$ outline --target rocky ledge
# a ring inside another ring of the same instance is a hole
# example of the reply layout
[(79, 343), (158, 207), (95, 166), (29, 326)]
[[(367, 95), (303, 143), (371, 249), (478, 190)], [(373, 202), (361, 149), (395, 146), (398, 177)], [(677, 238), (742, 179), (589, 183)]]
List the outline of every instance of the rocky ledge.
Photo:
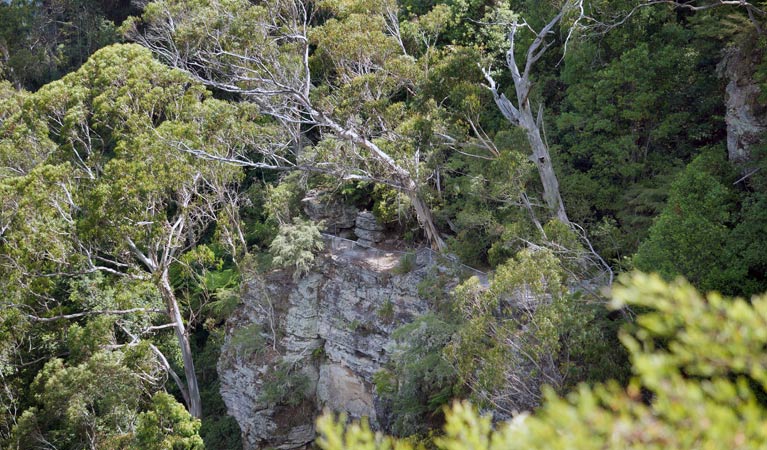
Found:
[(344, 412), (352, 419), (367, 418), (374, 428), (389, 422), (387, 412), (374, 391), (373, 376), (388, 362), (396, 344), (390, 335), (394, 330), (430, 310), (429, 300), (419, 297), (418, 284), (434, 270), (447, 271), (433, 264), (432, 258), (418, 257), (412, 271), (397, 274), (400, 254), (359, 247), (346, 241), (328, 240), (326, 252), (318, 258), (315, 270), (295, 283), (287, 272), (275, 271), (247, 283), (241, 306), (228, 321), (226, 338), (218, 365), (222, 395), (230, 413), (239, 423), (246, 449), (266, 448), (293, 449), (308, 446), (315, 438), (314, 421), (323, 409)]

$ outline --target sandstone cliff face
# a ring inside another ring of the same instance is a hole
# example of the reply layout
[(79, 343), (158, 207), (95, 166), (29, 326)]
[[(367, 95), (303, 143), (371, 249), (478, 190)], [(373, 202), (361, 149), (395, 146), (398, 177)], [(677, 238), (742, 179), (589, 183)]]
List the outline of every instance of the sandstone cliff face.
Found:
[(759, 51), (752, 49), (752, 45), (741, 45), (729, 49), (723, 59), (720, 69), (727, 82), (725, 99), (726, 111), (725, 119), (727, 127), (727, 146), (729, 160), (735, 164), (745, 166), (751, 161), (751, 151), (753, 147), (761, 143), (765, 132), (767, 132), (767, 106), (760, 104), (759, 99), (761, 93), (758, 83), (753, 79), (756, 67), (762, 57)]
[[(373, 377), (390, 358), (396, 344), (391, 337), (393, 330), (430, 310), (429, 299), (419, 297), (418, 284), (433, 270), (444, 270), (432, 263), (430, 255), (426, 250), (418, 256), (414, 270), (405, 274), (393, 273), (401, 255), (344, 244), (339, 249), (338, 241), (329, 241), (326, 253), (318, 258), (315, 270), (296, 283), (285, 272), (273, 272), (260, 281), (254, 280), (248, 283), (241, 307), (227, 322), (227, 337), (218, 366), (222, 395), (230, 413), (240, 424), (246, 448), (302, 448), (314, 439), (314, 419), (324, 409), (346, 412), (353, 419), (367, 417), (374, 428), (388, 422), (385, 409), (374, 392)], [(291, 386), (285, 392), (273, 394), (279, 384)]]

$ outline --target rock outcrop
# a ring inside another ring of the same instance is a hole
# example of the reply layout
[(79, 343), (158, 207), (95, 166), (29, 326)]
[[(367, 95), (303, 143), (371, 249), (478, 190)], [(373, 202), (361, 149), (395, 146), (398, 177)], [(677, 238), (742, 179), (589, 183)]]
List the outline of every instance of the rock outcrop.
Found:
[(354, 232), (358, 239), (357, 240), (358, 245), (369, 248), (383, 241), (384, 237), (384, 227), (380, 224), (372, 213), (368, 211), (363, 211), (356, 216)]
[(396, 344), (390, 335), (395, 329), (430, 310), (429, 300), (419, 297), (418, 284), (433, 270), (443, 270), (431, 264), (433, 259), (420, 254), (413, 270), (405, 274), (394, 273), (402, 255), (358, 247), (353, 242), (337, 239), (326, 242), (327, 252), (319, 257), (314, 271), (295, 283), (286, 272), (272, 272), (261, 279), (247, 283), (241, 307), (227, 322), (227, 334), (218, 366), (222, 395), (230, 413), (240, 425), (247, 449), (266, 448), (292, 449), (307, 446), (315, 438), (313, 425), (317, 415), (325, 408), (346, 413), (352, 419), (367, 417), (373, 427), (388, 423), (387, 411), (377, 397), (373, 385), (373, 377), (389, 360)]
[(746, 166), (751, 160), (751, 151), (753, 147), (762, 143), (764, 134), (767, 130), (767, 105), (762, 104), (759, 100), (761, 93), (759, 86), (754, 79), (756, 67), (762, 57), (761, 52), (751, 48), (752, 44), (735, 46), (728, 50), (720, 66), (721, 72), (728, 82), (726, 88), (725, 102), (726, 106), (727, 143), (728, 155), (730, 161), (737, 165)]
[(302, 200), (303, 210), (313, 222), (324, 222), (324, 231), (336, 235), (347, 237), (352, 237), (352, 230), (354, 229), (357, 216), (359, 211), (356, 207), (347, 204), (334, 197), (332, 194), (322, 191), (312, 190), (307, 193), (306, 197)]

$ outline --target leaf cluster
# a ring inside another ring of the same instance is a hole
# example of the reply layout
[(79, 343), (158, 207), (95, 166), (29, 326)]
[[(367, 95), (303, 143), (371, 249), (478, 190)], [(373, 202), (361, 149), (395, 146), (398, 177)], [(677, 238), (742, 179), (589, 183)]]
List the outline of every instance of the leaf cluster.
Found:
[[(758, 399), (767, 385), (764, 368), (766, 334), (765, 329), (767, 297), (755, 297), (751, 300), (725, 298), (716, 293), (702, 295), (682, 279), (669, 285), (657, 276), (636, 274), (623, 277), (613, 292), (615, 307), (631, 306), (642, 308), (647, 312), (639, 316), (635, 326), (626, 329), (620, 338), (631, 355), (634, 376), (625, 388), (614, 382), (592, 386), (582, 385), (565, 399), (548, 390), (543, 406), (533, 414), (521, 414), (509, 422), (493, 425), (490, 416), (481, 416), (469, 404), (457, 403), (448, 411), (444, 434), (433, 442), (437, 448), (448, 450), (465, 449), (545, 449), (664, 448), (692, 449), (707, 448), (760, 448), (767, 442), (767, 411)], [(321, 436), (317, 443), (325, 450), (339, 450), (348, 448), (405, 449), (419, 448), (404, 440), (397, 440), (374, 433), (364, 424), (346, 426), (327, 415), (317, 421)]]

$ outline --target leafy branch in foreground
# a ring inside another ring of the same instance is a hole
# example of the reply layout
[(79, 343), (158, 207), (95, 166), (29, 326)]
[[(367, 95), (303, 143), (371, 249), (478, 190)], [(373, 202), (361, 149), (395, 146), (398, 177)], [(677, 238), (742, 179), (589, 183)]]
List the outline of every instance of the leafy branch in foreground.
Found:
[[(540, 449), (639, 449), (662, 448), (689, 449), (761, 448), (767, 445), (767, 410), (758, 398), (767, 387), (767, 351), (767, 294), (750, 300), (726, 298), (717, 293), (702, 295), (686, 282), (680, 280), (668, 285), (658, 275), (637, 274), (623, 276), (613, 292), (613, 307), (638, 306), (647, 312), (639, 316), (635, 325), (624, 330), (621, 339), (631, 355), (634, 376), (625, 388), (612, 381), (592, 387), (583, 385), (566, 398), (559, 398), (549, 389), (542, 407), (533, 415), (520, 414), (511, 421), (493, 426), (490, 417), (482, 417), (468, 404), (456, 403), (448, 413), (443, 436), (435, 440), (436, 447), (444, 450), (473, 449), (477, 450)], [(358, 449), (419, 449), (407, 441), (400, 441), (371, 432), (366, 424), (346, 426), (327, 414), (317, 422), (320, 433), (319, 446), (325, 450)]]

